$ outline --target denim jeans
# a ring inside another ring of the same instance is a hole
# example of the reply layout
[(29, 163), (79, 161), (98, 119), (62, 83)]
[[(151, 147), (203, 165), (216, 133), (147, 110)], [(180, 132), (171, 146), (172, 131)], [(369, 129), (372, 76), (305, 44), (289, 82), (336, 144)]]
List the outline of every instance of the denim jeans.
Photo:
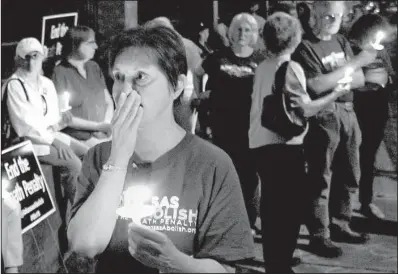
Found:
[(361, 133), (352, 103), (335, 103), (330, 107), (320, 112), (317, 116), (312, 118), (310, 122), (310, 129), (305, 141), (305, 146), (306, 156), (308, 163), (308, 175), (311, 189), (310, 192), (312, 202), (307, 225), (311, 234), (318, 237), (329, 238), (330, 234), (329, 226), (331, 222), (343, 228), (348, 226), (352, 214), (351, 201), (352, 192), (357, 189), (360, 176), (359, 153), (359, 149), (361, 141)]

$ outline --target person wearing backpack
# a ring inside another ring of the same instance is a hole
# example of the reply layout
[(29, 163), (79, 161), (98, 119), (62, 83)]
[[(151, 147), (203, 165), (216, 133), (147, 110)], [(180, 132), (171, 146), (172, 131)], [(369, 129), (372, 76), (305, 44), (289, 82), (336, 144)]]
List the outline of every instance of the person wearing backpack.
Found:
[[(60, 170), (65, 196), (69, 201), (73, 202), (77, 179), (77, 176), (81, 168), (81, 160), (78, 158), (83, 156), (88, 150), (80, 142), (60, 132), (59, 131), (68, 125), (73, 118), (69, 112), (60, 112), (58, 105), (58, 101), (56, 91), (53, 82), (49, 79), (41, 75), (43, 58), (45, 58), (45, 51), (39, 41), (35, 38), (23, 38), (17, 45), (15, 59), (16, 67), (16, 71), (6, 82), (3, 87), (2, 94), (2, 108), (3, 116), (8, 117), (10, 123), (3, 121), (5, 124), (9, 124), (12, 129), (7, 131), (14, 133), (8, 135), (7, 138), (23, 137), (32, 141), (35, 152), (40, 162), (46, 164), (52, 165)], [(12, 144), (12, 140), (2, 140), (2, 146), (6, 143)], [(3, 131), (8, 129), (2, 128)]]
[(290, 60), (291, 55), (301, 41), (302, 33), (299, 20), (283, 12), (276, 12), (268, 18), (264, 26), (264, 40), (267, 50), (267, 59), (260, 63), (255, 72), (250, 114), (249, 145), (252, 153), (256, 168), (261, 180), (261, 220), (263, 253), (266, 271), (272, 273), (294, 273), (291, 266), (299, 262), (300, 258), (292, 258), (296, 246), (300, 228), (309, 199), (308, 192), (308, 185), (305, 172), (305, 160), (303, 150), (303, 140), (309, 129), (307, 119), (317, 113), (324, 107), (346, 93), (349, 87), (345, 85), (340, 86), (327, 96), (316, 100), (311, 100), (306, 90), (306, 79), (303, 70), (298, 63)]

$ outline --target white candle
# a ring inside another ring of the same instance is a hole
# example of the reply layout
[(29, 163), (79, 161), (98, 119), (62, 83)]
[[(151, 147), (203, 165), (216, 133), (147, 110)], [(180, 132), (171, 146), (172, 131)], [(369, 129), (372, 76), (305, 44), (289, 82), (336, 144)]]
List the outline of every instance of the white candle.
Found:
[(60, 109), (61, 107), (61, 112), (64, 112), (70, 110), (69, 102), (70, 98), (70, 96), (69, 92), (65, 91), (64, 91), (61, 97), (61, 104)]
[(380, 44), (382, 40), (383, 38), (384, 40), (385, 34), (385, 33), (381, 31), (378, 31), (375, 36), (375, 38), (374, 42), (370, 42), (370, 44), (373, 48), (377, 50), (381, 50), (384, 49), (384, 46)]

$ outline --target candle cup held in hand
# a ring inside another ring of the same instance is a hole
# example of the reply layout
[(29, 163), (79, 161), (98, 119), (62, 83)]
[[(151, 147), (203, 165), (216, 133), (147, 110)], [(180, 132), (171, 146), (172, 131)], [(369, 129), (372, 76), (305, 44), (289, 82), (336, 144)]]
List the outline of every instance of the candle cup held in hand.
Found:
[(346, 68), (345, 72), (344, 77), (337, 82), (339, 84), (347, 84), (352, 82), (353, 80), (352, 76), (351, 75), (353, 74), (354, 70), (353, 68), (349, 67), (347, 68)]
[(152, 216), (155, 212), (155, 206), (144, 203), (150, 198), (151, 191), (145, 186), (133, 186), (126, 190), (123, 194), (123, 205), (117, 209), (116, 214), (125, 219), (129, 219), (133, 221), (133, 222), (137, 224), (141, 224), (141, 220), (146, 217)]
[(371, 40), (370, 45), (376, 50), (383, 50), (384, 48), (385, 47), (381, 44), (380, 44), (383, 38), (384, 40), (385, 36), (385, 33), (381, 31), (378, 31), (375, 36), (375, 38), (373, 42)]

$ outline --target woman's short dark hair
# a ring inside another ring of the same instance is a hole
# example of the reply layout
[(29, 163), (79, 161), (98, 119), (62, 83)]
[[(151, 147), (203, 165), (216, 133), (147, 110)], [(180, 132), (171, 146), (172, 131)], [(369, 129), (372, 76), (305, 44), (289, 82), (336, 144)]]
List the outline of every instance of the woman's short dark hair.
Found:
[(92, 29), (86, 26), (75, 26), (70, 28), (69, 28), (65, 35), (62, 39), (62, 54), (65, 58), (66, 57), (70, 55), (76, 51), (78, 49), (82, 42), (84, 42), (88, 40), (90, 35), (95, 33)]
[(269, 17), (264, 26), (263, 31), (264, 42), (268, 52), (274, 55), (279, 55), (289, 50), (294, 50), (298, 45), (301, 41), (302, 33), (301, 25), (298, 19), (286, 13), (282, 12), (276, 12)]
[(142, 27), (138, 27), (126, 30), (113, 37), (108, 53), (108, 64), (110, 69), (112, 68), (118, 55), (122, 53), (125, 50), (131, 47), (150, 50), (149, 54), (153, 54), (156, 57), (157, 63), (160, 68), (165, 74), (174, 90), (177, 87), (179, 75), (184, 74), (186, 75), (188, 70), (186, 54), (184, 45), (178, 34), (173, 30), (163, 26), (151, 27)]
[(377, 14), (367, 14), (360, 17), (354, 22), (349, 33), (349, 39), (361, 45), (368, 42), (370, 38), (374, 36), (377, 31), (383, 30), (387, 33), (389, 32), (390, 28), (388, 21), (383, 17)]

